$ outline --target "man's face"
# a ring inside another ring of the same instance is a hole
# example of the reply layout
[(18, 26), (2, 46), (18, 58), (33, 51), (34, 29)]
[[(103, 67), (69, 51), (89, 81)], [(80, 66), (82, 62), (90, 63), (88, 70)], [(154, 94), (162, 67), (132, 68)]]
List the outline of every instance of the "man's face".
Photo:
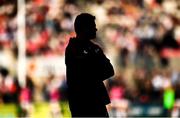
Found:
[(88, 25), (87, 23), (87, 26), (84, 31), (83, 31), (86, 38), (88, 39), (92, 39), (96, 38), (96, 30), (97, 32), (95, 21), (92, 22), (91, 21)]

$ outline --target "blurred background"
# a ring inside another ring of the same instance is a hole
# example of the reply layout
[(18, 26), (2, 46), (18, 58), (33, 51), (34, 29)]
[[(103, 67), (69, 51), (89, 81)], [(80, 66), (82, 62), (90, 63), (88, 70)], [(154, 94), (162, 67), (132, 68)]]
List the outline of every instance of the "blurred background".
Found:
[(73, 23), (76, 16), (82, 12), (89, 12), (96, 16), (96, 22), (98, 30), (96, 40), (101, 46), (113, 65), (115, 70), (115, 76), (109, 79), (104, 82), (107, 88), (112, 104), (107, 107), (111, 117), (134, 117), (151, 116), (164, 117), (166, 116), (176, 118), (180, 117), (180, 35), (180, 0), (0, 0), (0, 118), (30, 117), (34, 118), (51, 118), (70, 117), (66, 92), (67, 88), (66, 83), (64, 56), (65, 49), (68, 43), (69, 38), (75, 36), (73, 28)]

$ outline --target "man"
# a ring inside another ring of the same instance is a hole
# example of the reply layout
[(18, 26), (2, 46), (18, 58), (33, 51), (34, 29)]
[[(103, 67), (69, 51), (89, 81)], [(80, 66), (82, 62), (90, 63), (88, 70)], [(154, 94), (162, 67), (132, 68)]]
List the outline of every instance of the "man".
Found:
[(67, 78), (68, 92), (69, 105), (72, 117), (108, 117), (107, 108), (106, 110), (106, 105), (110, 103), (110, 100), (105, 87), (102, 81), (114, 75), (114, 71), (109, 59), (107, 59), (102, 50), (98, 45), (94, 44), (91, 40), (95, 38), (96, 38), (96, 30), (97, 32), (95, 21), (95, 17), (90, 14), (86, 13), (82, 13), (76, 17), (74, 25), (76, 36), (75, 38), (71, 38), (65, 52), (66, 74)]

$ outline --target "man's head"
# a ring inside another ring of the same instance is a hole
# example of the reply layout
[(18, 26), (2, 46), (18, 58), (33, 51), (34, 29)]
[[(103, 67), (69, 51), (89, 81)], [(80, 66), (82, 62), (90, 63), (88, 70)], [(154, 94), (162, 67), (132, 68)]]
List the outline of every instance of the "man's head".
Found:
[(87, 13), (82, 13), (76, 17), (74, 24), (75, 31), (77, 35), (78, 36), (88, 39), (92, 39), (96, 37), (96, 30), (97, 32), (95, 21), (95, 16), (92, 15)]

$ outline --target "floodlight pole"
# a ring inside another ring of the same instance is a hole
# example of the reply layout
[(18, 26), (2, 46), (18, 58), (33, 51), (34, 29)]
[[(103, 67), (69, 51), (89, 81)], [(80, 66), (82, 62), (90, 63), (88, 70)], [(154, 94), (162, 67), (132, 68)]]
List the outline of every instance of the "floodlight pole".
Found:
[(26, 56), (26, 42), (25, 27), (25, 10), (26, 12), (25, 4), (25, 0), (18, 0), (18, 7), (17, 22), (17, 41), (18, 51), (17, 72), (18, 80), (22, 88), (23, 87), (24, 87), (26, 83)]

